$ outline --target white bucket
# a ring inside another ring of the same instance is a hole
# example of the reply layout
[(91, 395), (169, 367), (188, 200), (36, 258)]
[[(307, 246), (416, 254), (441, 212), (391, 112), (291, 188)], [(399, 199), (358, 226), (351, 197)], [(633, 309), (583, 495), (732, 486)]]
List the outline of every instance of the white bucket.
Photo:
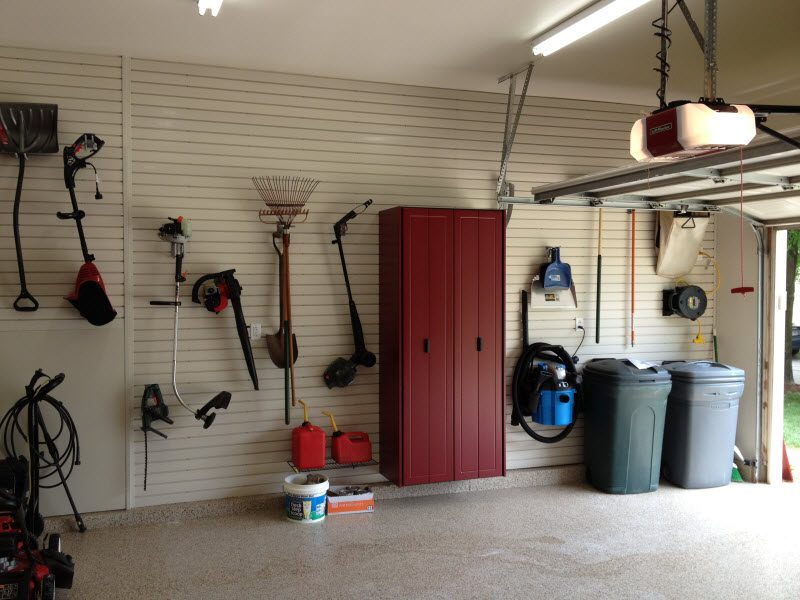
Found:
[(308, 474), (301, 473), (285, 477), (283, 489), (286, 495), (286, 504), (287, 518), (292, 521), (302, 523), (313, 523), (323, 521), (325, 517), (326, 503), (326, 494), (329, 488), (329, 482), (327, 477), (322, 475), (324, 482), (316, 484), (306, 484)]

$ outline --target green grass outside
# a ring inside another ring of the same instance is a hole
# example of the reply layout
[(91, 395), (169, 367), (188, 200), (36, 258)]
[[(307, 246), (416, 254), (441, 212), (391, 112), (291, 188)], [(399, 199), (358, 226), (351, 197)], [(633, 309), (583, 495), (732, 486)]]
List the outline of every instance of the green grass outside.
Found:
[(784, 409), (784, 438), (787, 447), (800, 449), (800, 392), (789, 392), (785, 394)]

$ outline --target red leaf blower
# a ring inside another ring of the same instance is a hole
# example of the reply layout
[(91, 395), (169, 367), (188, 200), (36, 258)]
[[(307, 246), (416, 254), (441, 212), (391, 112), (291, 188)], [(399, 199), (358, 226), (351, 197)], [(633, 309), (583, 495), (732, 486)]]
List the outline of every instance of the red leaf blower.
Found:
[[(62, 220), (71, 219), (75, 220), (79, 236), (84, 262), (79, 271), (74, 290), (66, 299), (93, 325), (102, 326), (112, 321), (117, 315), (107, 295), (102, 277), (93, 262), (95, 257), (89, 253), (81, 221), (87, 214), (78, 208), (75, 190), (75, 178), (78, 171), (88, 166), (92, 167), (95, 173), (96, 194), (95, 199), (99, 200), (103, 198), (99, 190), (99, 179), (96, 168), (87, 160), (96, 155), (104, 145), (104, 141), (90, 133), (85, 133), (75, 141), (73, 145), (64, 148), (63, 153), (65, 183), (70, 195), (73, 210), (69, 213), (58, 212), (57, 217)], [(87, 155), (82, 157), (76, 156), (83, 148), (91, 152)]]
[[(255, 390), (259, 390), (258, 379), (254, 361), (253, 354), (241, 303), (241, 295), (242, 287), (234, 276), (235, 268), (221, 272), (204, 275), (195, 282), (192, 291), (192, 302), (204, 305), (206, 309), (213, 313), (218, 314), (227, 307), (229, 299), (233, 307), (237, 331), (249, 373)], [(205, 287), (203, 298), (199, 298), (200, 285), (212, 279), (214, 285)]]

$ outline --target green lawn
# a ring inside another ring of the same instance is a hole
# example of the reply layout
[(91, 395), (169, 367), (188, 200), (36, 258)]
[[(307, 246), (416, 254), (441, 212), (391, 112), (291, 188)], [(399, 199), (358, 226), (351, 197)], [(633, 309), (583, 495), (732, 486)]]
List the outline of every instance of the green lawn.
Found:
[(785, 394), (784, 409), (784, 438), (787, 447), (794, 448), (800, 448), (800, 392), (789, 392)]

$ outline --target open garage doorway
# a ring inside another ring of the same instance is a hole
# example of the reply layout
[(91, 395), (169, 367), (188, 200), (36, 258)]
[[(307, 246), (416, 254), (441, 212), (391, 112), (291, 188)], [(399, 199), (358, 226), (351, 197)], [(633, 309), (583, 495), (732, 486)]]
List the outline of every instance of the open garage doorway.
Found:
[(786, 294), (787, 299), (784, 323), (784, 366), (783, 441), (786, 455), (782, 467), (782, 480), (800, 484), (800, 230), (794, 229), (777, 233), (780, 238), (785, 238), (786, 250), (785, 254)]

